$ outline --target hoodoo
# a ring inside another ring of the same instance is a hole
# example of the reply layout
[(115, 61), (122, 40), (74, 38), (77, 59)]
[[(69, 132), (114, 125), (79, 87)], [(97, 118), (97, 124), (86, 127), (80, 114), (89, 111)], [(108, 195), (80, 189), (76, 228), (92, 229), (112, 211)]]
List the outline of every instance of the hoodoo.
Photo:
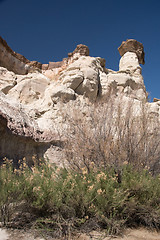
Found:
[(89, 56), (89, 48), (81, 44), (76, 47), (76, 49), (60, 62), (50, 62), (42, 65), (37, 62), (28, 60), (21, 55), (14, 52), (0, 36), (0, 136), (0, 159), (7, 157), (16, 161), (25, 157), (29, 164), (32, 160), (32, 156), (35, 155), (39, 158), (47, 158), (51, 161), (60, 164), (62, 160), (65, 137), (64, 133), (67, 128), (65, 118), (64, 112), (68, 114), (70, 109), (75, 108), (87, 118), (94, 104), (103, 100), (107, 105), (108, 99), (114, 99), (115, 110), (119, 103), (125, 109), (128, 103), (132, 104), (133, 114), (137, 117), (143, 104), (152, 118), (156, 119), (156, 121), (160, 121), (160, 100), (156, 99), (154, 103), (148, 103), (147, 98), (147, 94), (142, 77), (140, 64), (144, 64), (144, 53), (143, 44), (135, 40), (130, 39), (122, 43), (118, 49), (121, 56), (118, 72), (108, 69), (105, 65), (105, 59), (98, 57), (93, 57)]

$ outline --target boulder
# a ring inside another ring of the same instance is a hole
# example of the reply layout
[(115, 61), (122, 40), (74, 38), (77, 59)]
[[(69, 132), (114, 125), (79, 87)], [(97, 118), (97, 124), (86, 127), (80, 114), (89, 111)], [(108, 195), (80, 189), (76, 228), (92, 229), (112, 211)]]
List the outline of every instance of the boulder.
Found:
[(89, 49), (86, 45), (80, 44), (79, 45), (78, 44), (76, 48), (72, 53), (68, 53), (68, 57), (71, 58), (69, 57), (73, 57), (73, 55), (78, 53), (80, 56), (89, 56)]
[(138, 60), (140, 64), (144, 64), (145, 63), (144, 56), (145, 55), (144, 52), (143, 44), (133, 39), (128, 39), (125, 41), (123, 41), (121, 45), (118, 49), (119, 52), (122, 57), (125, 53), (130, 52), (132, 52), (136, 54), (138, 58)]
[(70, 88), (68, 88), (64, 85), (60, 86), (56, 86), (53, 84), (47, 89), (45, 94), (50, 96), (54, 104), (60, 102), (58, 101), (62, 101), (64, 103), (68, 102), (68, 101), (76, 99), (75, 98), (75, 94), (74, 90), (73, 90)]
[(82, 56), (77, 59), (77, 60), (70, 64), (62, 71), (58, 80), (68, 87), (73, 89), (77, 94), (84, 95), (89, 98), (93, 100), (95, 100), (98, 94), (99, 80), (99, 70), (103, 70), (102, 63), (104, 67), (104, 61), (101, 61), (101, 58), (95, 58), (87, 56)]
[(84, 75), (83, 72), (78, 69), (74, 69), (70, 71), (65, 71), (61, 77), (59, 78), (64, 80), (61, 80), (63, 81), (61, 82), (69, 88), (74, 89), (72, 90), (76, 90), (81, 83), (82, 83), (84, 79)]
[(33, 102), (39, 100), (37, 99), (43, 98), (46, 87), (48, 86), (50, 82), (48, 78), (43, 75), (39, 73), (32, 73), (34, 74), (29, 73), (18, 82), (16, 86), (11, 89), (8, 93), (9, 96), (12, 97), (21, 103), (25, 104), (29, 104)]

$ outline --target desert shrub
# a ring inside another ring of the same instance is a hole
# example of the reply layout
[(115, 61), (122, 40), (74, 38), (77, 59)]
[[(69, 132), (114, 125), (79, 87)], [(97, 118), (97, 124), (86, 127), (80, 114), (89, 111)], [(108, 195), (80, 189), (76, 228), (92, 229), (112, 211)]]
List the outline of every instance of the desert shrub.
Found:
[[(43, 163), (35, 166), (32, 169), (26, 166), (21, 172), (14, 170), (7, 162), (0, 170), (1, 196), (0, 205), (1, 209), (7, 204), (16, 203), (18, 205), (21, 201), (25, 202), (26, 206), (37, 215), (37, 221), (38, 226), (49, 226), (51, 231), (57, 229), (72, 229), (85, 227), (85, 229), (89, 231), (98, 227), (106, 229), (108, 233), (116, 234), (125, 226), (133, 226), (136, 224), (160, 229), (160, 180), (159, 176), (154, 177), (146, 170), (136, 171), (133, 167), (128, 164), (121, 166), (121, 180), (113, 167), (106, 167), (102, 169), (97, 169), (94, 163), (92, 162), (89, 173), (87, 167), (82, 168), (80, 172), (70, 169), (60, 169), (47, 163)], [(10, 220), (6, 218), (5, 224)], [(8, 211), (10, 209), (8, 204)], [(16, 208), (13, 210), (16, 212)], [(12, 216), (12, 221), (14, 220)]]
[(11, 211), (8, 209), (11, 209), (15, 203), (16, 204), (19, 200), (20, 194), (22, 191), (22, 182), (19, 178), (17, 174), (14, 171), (13, 165), (11, 161), (5, 158), (2, 165), (0, 167), (0, 204), (1, 214), (0, 212), (2, 223), (3, 221), (4, 225), (10, 220), (10, 215)]
[(63, 112), (66, 123), (66, 127), (63, 131), (66, 141), (64, 148), (65, 155), (68, 165), (64, 168), (59, 168), (46, 162), (35, 161), (34, 166), (30, 167), (26, 166), (25, 159), (19, 162), (18, 169), (14, 168), (11, 162), (5, 159), (3, 164), (0, 168), (0, 196), (1, 220), (6, 224), (10, 219), (14, 220), (14, 213), (10, 215), (10, 209), (13, 204), (17, 205), (23, 201), (28, 209), (35, 214), (37, 219), (36, 224), (42, 227), (49, 227), (51, 232), (58, 228), (61, 234), (65, 234), (75, 228), (79, 229), (83, 227), (89, 231), (98, 227), (106, 229), (108, 233), (116, 234), (125, 226), (143, 225), (149, 227), (160, 229), (160, 176), (159, 178), (160, 168), (159, 164), (160, 156), (160, 129), (158, 119), (150, 114), (143, 104), (139, 105), (135, 112), (135, 105), (131, 102), (125, 105), (124, 103), (118, 104), (111, 98), (107, 103), (103, 102), (99, 102), (89, 107), (87, 104), (83, 107), (67, 109), (67, 112)]
[(138, 102), (135, 103), (131, 100), (126, 103), (123, 101), (118, 103), (112, 98), (106, 102), (98, 102), (87, 107), (80, 106), (77, 108), (72, 106), (72, 108), (67, 107), (67, 111), (64, 115), (67, 122), (65, 154), (70, 167), (75, 169), (79, 169), (86, 166), (89, 172), (91, 162), (93, 162), (99, 168), (110, 166), (114, 166), (115, 170), (125, 163), (129, 163), (137, 169), (150, 169), (151, 173), (155, 174), (160, 172), (160, 130), (159, 119), (151, 114), (145, 104)]

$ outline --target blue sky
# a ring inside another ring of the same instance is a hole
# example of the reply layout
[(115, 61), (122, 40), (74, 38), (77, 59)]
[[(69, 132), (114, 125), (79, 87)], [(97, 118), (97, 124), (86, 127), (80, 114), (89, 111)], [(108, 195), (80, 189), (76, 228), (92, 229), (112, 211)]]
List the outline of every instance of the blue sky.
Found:
[(146, 63), (142, 67), (142, 71), (146, 88), (150, 95), (151, 100), (155, 97), (160, 99), (160, 78), (159, 74), (160, 68), (160, 0), (136, 0), (132, 1), (126, 0), (83, 0), (79, 1), (75, 0), (49, 0), (45, 1), (41, 0), (0, 0), (0, 34), (7, 42), (10, 47), (15, 51), (22, 54), (30, 60), (36, 60), (42, 63), (47, 63), (50, 61), (59, 61), (66, 57), (68, 53), (73, 51), (77, 44), (83, 43), (89, 47), (91, 56), (99, 56), (106, 59), (106, 67), (114, 70), (118, 70), (120, 56), (117, 49), (123, 40), (133, 38), (143, 43), (145, 52), (145, 59)]

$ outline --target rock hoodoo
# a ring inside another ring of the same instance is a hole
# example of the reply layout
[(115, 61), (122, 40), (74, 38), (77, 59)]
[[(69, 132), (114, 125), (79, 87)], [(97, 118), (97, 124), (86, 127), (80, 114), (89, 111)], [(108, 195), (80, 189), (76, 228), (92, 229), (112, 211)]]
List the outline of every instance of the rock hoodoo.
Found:
[[(86, 117), (94, 102), (111, 97), (118, 103), (125, 105), (124, 103), (131, 102), (136, 116), (143, 102), (153, 117), (160, 121), (160, 101), (157, 100), (153, 103), (147, 103), (147, 94), (141, 73), (140, 63), (144, 63), (144, 54), (143, 45), (135, 40), (130, 39), (122, 43), (119, 49), (121, 57), (118, 72), (105, 68), (105, 59), (98, 57), (93, 57), (89, 56), (89, 50), (87, 46), (80, 44), (76, 49), (60, 62), (52, 62), (42, 65), (36, 62), (31, 62), (24, 57), (12, 51), (12, 50), (2, 38), (0, 38), (0, 133), (1, 137), (0, 142), (0, 159), (6, 156), (16, 161), (24, 157), (30, 162), (33, 155), (40, 157), (47, 157), (49, 160), (58, 164), (63, 153), (63, 145), (65, 138), (63, 135), (63, 131), (66, 127), (65, 117), (63, 116), (62, 112), (74, 107), (78, 108)], [(16, 150), (13, 146), (16, 145)]]
[(125, 53), (130, 52), (136, 53), (137, 56), (140, 64), (144, 64), (145, 63), (144, 56), (145, 55), (144, 52), (143, 44), (133, 39), (128, 39), (125, 41), (123, 41), (121, 45), (118, 49), (121, 56), (123, 56)]

